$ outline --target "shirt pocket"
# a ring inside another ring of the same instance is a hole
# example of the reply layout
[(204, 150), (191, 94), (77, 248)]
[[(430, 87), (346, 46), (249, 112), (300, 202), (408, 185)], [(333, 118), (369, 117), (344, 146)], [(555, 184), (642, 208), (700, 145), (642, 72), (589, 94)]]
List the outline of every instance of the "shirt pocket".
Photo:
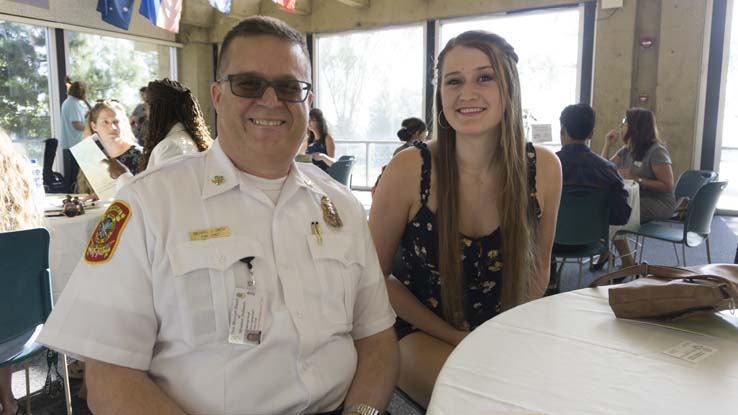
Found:
[(227, 338), (229, 320), (228, 311), (229, 298), (227, 298), (226, 277), (229, 273), (233, 274), (235, 265), (242, 258), (249, 256), (263, 257), (262, 248), (258, 241), (243, 237), (225, 237), (199, 241), (188, 241), (175, 246), (168, 253), (174, 277), (174, 284), (185, 343), (195, 346)]
[(353, 320), (353, 313), (359, 281), (365, 265), (365, 252), (363, 248), (363, 240), (356, 236), (348, 234), (337, 234), (325, 233), (320, 244), (315, 235), (308, 235), (307, 240), (312, 258), (318, 275), (319, 291), (318, 296), (323, 316), (328, 323), (339, 326), (345, 330), (350, 331)]

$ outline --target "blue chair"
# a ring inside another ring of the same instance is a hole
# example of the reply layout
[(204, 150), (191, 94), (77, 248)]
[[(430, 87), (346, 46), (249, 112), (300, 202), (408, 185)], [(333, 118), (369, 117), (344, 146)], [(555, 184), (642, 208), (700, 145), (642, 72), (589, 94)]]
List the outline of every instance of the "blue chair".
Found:
[[(577, 287), (581, 286), (583, 258), (589, 258), (590, 262), (595, 255), (601, 255), (609, 249), (609, 200), (607, 190), (581, 186), (563, 186), (552, 252), (552, 256), (559, 265), (558, 259), (561, 259), (560, 266), (556, 273), (557, 286), (560, 281), (561, 272), (565, 263), (579, 263), (579, 277)], [(566, 261), (569, 259), (576, 259), (576, 261)]]
[(718, 201), (722, 192), (727, 186), (727, 182), (710, 182), (699, 188), (690, 203), (683, 223), (671, 223), (655, 221), (643, 224), (637, 232), (623, 231), (627, 233), (632, 233), (639, 237), (643, 237), (639, 261), (642, 263), (646, 237), (669, 242), (673, 244), (678, 266), (679, 260), (676, 244), (682, 244), (682, 258), (684, 266), (686, 266), (686, 246), (695, 247), (705, 242), (708, 263), (711, 263), (711, 256), (709, 244), (709, 237), (711, 230), (711, 224)]
[(341, 155), (337, 161), (353, 161), (355, 160), (355, 156), (347, 155), (343, 155), (342, 157)]
[(343, 160), (340, 159), (335, 162), (328, 168), (327, 173), (336, 180), (341, 183), (350, 188), (350, 181), (352, 168), (354, 160), (353, 159)]
[(675, 198), (678, 200), (683, 197), (687, 197), (691, 200), (702, 186), (707, 183), (714, 182), (717, 178), (717, 172), (706, 170), (687, 170), (681, 174), (677, 181), (674, 192)]
[[(53, 306), (49, 267), (49, 253), (50, 235), (46, 229), (36, 228), (27, 230), (4, 232), (0, 233), (0, 307), (0, 367), (5, 367), (25, 360), (45, 350), (44, 346), (35, 342)], [(28, 367), (26, 367), (26, 413), (30, 413), (30, 386), (28, 382)], [(65, 382), (68, 413), (71, 411), (71, 398), (68, 391), (68, 382)], [(66, 355), (64, 360), (66, 372)]]

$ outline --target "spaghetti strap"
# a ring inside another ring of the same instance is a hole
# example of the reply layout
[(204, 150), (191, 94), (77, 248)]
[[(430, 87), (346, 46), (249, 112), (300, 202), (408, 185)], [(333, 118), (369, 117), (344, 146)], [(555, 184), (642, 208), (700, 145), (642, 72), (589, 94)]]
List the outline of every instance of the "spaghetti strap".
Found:
[(421, 141), (417, 141), (412, 144), (420, 150), (422, 159), (420, 191), (420, 199), (423, 206), (427, 204), (430, 192), (431, 166), (431, 155), (425, 143)]
[(531, 199), (532, 215), (537, 219), (541, 219), (542, 213), (537, 197), (536, 178), (537, 169), (536, 168), (537, 160), (535, 148), (531, 142), (526, 142), (526, 152), (528, 164), (528, 178), (529, 192)]

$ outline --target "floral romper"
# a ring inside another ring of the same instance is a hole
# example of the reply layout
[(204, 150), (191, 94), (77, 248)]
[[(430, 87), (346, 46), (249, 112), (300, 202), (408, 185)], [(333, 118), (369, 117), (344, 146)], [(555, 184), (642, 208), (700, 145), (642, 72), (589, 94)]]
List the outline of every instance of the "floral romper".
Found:
[[(406, 275), (397, 278), (427, 307), (437, 315), (443, 319), (443, 307), (441, 303), (441, 282), (438, 269), (438, 237), (436, 229), (436, 215), (427, 206), (430, 190), (431, 164), (431, 155), (425, 143), (420, 142), (413, 144), (420, 150), (423, 161), (421, 175), (421, 206), (414, 218), (406, 225), (401, 242), (402, 261), (407, 271)], [(499, 226), (494, 232), (479, 238), (471, 238), (460, 234), (460, 242), (462, 266), (465, 277), (467, 305), (465, 327), (472, 330), (501, 312), (501, 293), (503, 258), (501, 244), (501, 234)], [(536, 218), (540, 218), (541, 210), (535, 195), (536, 157), (533, 145), (528, 142), (526, 149), (528, 160), (528, 179), (530, 192), (533, 202), (531, 207)], [(420, 330), (398, 317), (395, 326), (398, 339)]]

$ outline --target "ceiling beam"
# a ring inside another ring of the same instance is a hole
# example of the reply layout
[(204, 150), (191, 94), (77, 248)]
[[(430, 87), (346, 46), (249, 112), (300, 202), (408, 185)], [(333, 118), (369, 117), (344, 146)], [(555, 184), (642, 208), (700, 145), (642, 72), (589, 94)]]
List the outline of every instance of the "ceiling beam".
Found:
[(352, 7), (359, 8), (369, 8), (370, 6), (370, 0), (338, 0), (339, 2)]

